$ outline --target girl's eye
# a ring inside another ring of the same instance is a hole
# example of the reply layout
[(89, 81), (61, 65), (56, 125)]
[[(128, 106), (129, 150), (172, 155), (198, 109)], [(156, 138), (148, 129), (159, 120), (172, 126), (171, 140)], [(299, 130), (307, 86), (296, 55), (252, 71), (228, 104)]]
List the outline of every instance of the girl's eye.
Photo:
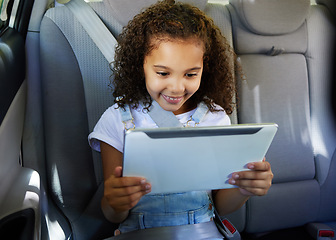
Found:
[(187, 76), (185, 77), (192, 78), (197, 76), (197, 73), (188, 73), (184, 75)]
[(157, 72), (157, 75), (164, 77), (168, 76), (170, 74), (166, 72)]

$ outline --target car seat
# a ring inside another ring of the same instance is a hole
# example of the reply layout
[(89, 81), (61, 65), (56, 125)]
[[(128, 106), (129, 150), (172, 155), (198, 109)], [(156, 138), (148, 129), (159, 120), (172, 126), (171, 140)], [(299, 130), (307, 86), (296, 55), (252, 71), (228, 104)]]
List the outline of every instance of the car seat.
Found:
[(247, 203), (245, 232), (254, 234), (301, 226), (313, 221), (335, 221), (336, 209), (332, 202), (335, 197), (336, 190), (335, 177), (335, 156), (336, 138), (335, 123), (331, 110), (331, 66), (334, 43), (334, 28), (329, 13), (326, 8), (320, 5), (310, 5), (309, 0), (276, 0), (272, 1), (262, 0), (249, 1), (245, 0), (230, 0), (228, 7), (232, 18), (233, 38), (233, 44), (236, 52), (240, 58), (246, 80), (239, 81), (238, 123), (274, 122), (279, 125), (279, 130), (266, 156), (267, 160), (271, 163), (274, 175), (273, 184), (267, 195), (262, 197), (252, 197)]
[[(99, 154), (91, 150), (87, 142), (87, 137), (102, 113), (113, 103), (111, 91), (108, 86), (112, 75), (109, 64), (69, 9), (63, 6), (51, 7), (43, 16), (33, 14), (34, 18), (30, 25), (27, 39), (28, 63), (28, 87), (27, 110), (23, 142), (23, 152), (26, 166), (37, 170), (41, 176), (41, 180), (45, 193), (41, 198), (42, 224), (42, 239), (100, 239), (111, 236), (116, 226), (105, 219), (100, 208), (100, 202), (103, 191), (101, 163)], [(114, 36), (118, 35), (123, 27), (132, 17), (144, 7), (156, 2), (156, 0), (130, 1), (111, 0), (100, 2), (94, 2), (90, 4)], [(216, 14), (219, 11), (208, 5), (206, 0), (190, 1), (200, 8), (214, 13), (218, 22), (228, 24), (222, 24), (222, 31), (231, 26), (228, 15)], [(34, 9), (47, 8), (48, 1), (36, 1)], [(227, 30), (231, 39), (231, 28)]]

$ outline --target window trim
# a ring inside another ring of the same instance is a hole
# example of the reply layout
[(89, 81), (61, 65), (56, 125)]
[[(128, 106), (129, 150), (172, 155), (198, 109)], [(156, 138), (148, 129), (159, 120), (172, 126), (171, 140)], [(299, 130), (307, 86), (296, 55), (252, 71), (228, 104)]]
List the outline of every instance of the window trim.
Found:
[(14, 28), (15, 21), (17, 16), (18, 10), (20, 3), (21, 0), (14, 0), (13, 6), (9, 17), (9, 22), (8, 26), (11, 28)]

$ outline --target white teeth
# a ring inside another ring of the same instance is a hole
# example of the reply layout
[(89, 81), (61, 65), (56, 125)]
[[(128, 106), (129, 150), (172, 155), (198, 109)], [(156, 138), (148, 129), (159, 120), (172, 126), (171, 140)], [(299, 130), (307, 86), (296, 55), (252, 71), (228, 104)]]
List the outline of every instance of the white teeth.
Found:
[(166, 97), (167, 100), (174, 101), (178, 101), (183, 97), (179, 96), (181, 97), (172, 97), (165, 95), (163, 95), (165, 99)]
[(165, 97), (171, 100), (177, 100), (181, 98), (182, 97), (172, 97), (165, 95)]

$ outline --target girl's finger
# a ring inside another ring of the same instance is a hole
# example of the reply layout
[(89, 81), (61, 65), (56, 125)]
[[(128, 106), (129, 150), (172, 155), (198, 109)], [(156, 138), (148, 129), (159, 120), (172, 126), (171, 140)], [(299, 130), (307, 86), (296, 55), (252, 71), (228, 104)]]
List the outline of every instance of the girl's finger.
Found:
[(231, 181), (228, 181), (232, 184), (237, 186), (241, 188), (250, 188), (263, 189), (267, 189), (271, 187), (271, 183), (270, 181), (258, 180), (235, 180)]
[(262, 180), (273, 179), (273, 173), (269, 171), (240, 171), (242, 172), (233, 173), (231, 178), (235, 180), (243, 179), (258, 180)]
[(123, 187), (136, 186), (140, 186), (146, 184), (146, 180), (142, 178), (130, 177), (120, 177), (122, 178), (117, 178), (115, 182), (116, 184), (115, 188), (116, 187)]
[[(132, 208), (138, 203), (141, 198), (141, 197), (150, 192), (151, 188), (150, 187), (145, 190), (137, 191), (131, 194), (118, 196), (114, 195), (105, 195), (105, 197), (110, 205), (111, 206), (116, 210), (118, 211), (122, 211), (128, 210)], [(136, 189), (131, 189), (130, 192)]]
[(134, 207), (139, 201), (143, 195), (143, 193), (142, 192), (138, 192), (136, 193), (131, 195), (118, 198), (107, 199), (109, 204), (116, 210), (119, 211), (123, 211), (128, 210)]
[(271, 167), (269, 162), (263, 161), (261, 162), (257, 162), (249, 163), (247, 164), (247, 168), (252, 170), (259, 171), (267, 171), (271, 170)]
[(267, 195), (268, 189), (252, 188), (240, 188), (240, 192), (244, 195), (249, 196), (264, 196), (266, 193)]
[(146, 183), (148, 184), (134, 186), (118, 188), (107, 188), (105, 192), (105, 195), (111, 195), (115, 197), (119, 197), (128, 196), (135, 194), (139, 192), (146, 192), (150, 191), (151, 187), (150, 184)]
[(142, 185), (146, 184), (146, 179), (137, 177), (116, 177), (112, 176), (107, 180), (105, 182), (105, 187), (117, 188), (135, 186)]
[(122, 168), (123, 167), (119, 166), (115, 168), (114, 172), (114, 176), (117, 177), (122, 177)]

